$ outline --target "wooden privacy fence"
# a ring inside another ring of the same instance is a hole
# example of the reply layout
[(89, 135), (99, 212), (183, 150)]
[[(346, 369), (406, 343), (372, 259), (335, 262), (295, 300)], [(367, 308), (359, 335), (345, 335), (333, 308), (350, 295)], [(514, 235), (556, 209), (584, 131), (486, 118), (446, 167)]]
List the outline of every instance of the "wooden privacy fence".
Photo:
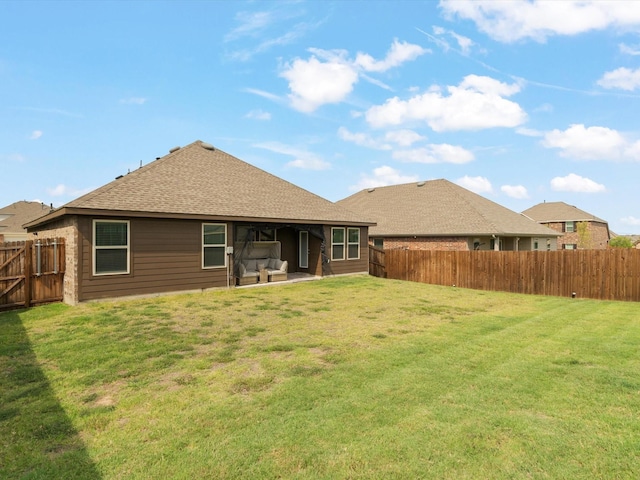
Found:
[(64, 239), (45, 239), (43, 240), (4, 243), (0, 243), (0, 311), (14, 308), (27, 307), (36, 304), (59, 301), (63, 300), (63, 283), (65, 268), (65, 248)]
[(381, 248), (369, 245), (369, 273), (372, 275), (377, 277), (386, 278), (385, 265), (385, 251)]
[(433, 251), (385, 250), (383, 263), (387, 278), (484, 290), (492, 290), (518, 293), (612, 300), (640, 301), (640, 250), (630, 249), (607, 249), (609, 250), (541, 251)]

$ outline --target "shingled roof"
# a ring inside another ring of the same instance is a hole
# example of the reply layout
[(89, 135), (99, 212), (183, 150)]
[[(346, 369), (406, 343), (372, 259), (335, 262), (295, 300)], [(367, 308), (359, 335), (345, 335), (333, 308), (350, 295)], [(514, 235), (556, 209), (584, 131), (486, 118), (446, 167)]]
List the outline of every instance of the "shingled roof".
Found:
[(228, 219), (260, 219), (271, 222), (310, 223), (341, 223), (359, 225), (371, 225), (363, 217), (282, 179), (253, 166), (206, 143), (197, 141), (185, 147), (171, 150), (169, 154), (68, 203), (52, 214), (46, 221), (65, 213), (84, 213), (97, 214), (101, 212), (132, 214), (150, 214), (156, 216)]
[(607, 224), (607, 221), (599, 218), (574, 206), (561, 202), (545, 202), (536, 205), (522, 212), (525, 215), (540, 223), (575, 221), (592, 221)]
[(45, 215), (51, 211), (50, 207), (46, 206), (40, 202), (19, 201), (0, 209), (0, 233), (17, 233), (25, 231), (23, 225)]
[(370, 236), (471, 236), (482, 235), (546, 237), (558, 236), (559, 233), (540, 225), (528, 218), (446, 180), (436, 180), (368, 189), (363, 190), (336, 203), (371, 218), (378, 224), (369, 230)]

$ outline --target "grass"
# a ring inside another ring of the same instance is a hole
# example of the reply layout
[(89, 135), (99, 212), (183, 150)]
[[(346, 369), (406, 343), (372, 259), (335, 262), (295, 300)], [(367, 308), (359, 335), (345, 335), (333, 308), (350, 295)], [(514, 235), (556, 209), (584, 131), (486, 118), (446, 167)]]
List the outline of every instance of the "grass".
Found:
[(298, 284), (136, 300), (85, 304), (73, 307), (58, 304), (0, 314), (0, 478), (171, 479), (309, 478), (314, 479), (495, 478), (638, 478), (640, 474), (640, 305), (475, 291), (361, 277), (345, 277)]

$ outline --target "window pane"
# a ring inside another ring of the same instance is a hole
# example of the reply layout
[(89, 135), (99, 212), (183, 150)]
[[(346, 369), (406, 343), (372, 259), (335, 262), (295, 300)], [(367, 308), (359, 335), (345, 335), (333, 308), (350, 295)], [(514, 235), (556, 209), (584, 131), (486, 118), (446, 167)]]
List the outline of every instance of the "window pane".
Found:
[(127, 223), (123, 222), (122, 223), (110, 222), (96, 222), (95, 227), (95, 242), (96, 246), (127, 246)]
[(348, 247), (348, 258), (351, 259), (358, 259), (359, 257), (359, 245), (357, 244), (350, 244)]
[(332, 243), (344, 243), (345, 232), (343, 228), (336, 228), (332, 230)]
[(337, 260), (345, 259), (344, 258), (344, 245), (338, 244), (332, 246), (332, 259)]
[(101, 249), (95, 251), (96, 261), (95, 270), (97, 274), (106, 273), (127, 273), (127, 249)]
[(210, 267), (225, 266), (225, 247), (206, 247), (204, 250), (204, 267)]
[(352, 229), (348, 229), (348, 242), (351, 243), (359, 243), (359, 236), (360, 230), (358, 229), (350, 228)]
[(226, 245), (225, 230), (225, 225), (204, 225), (204, 245)]

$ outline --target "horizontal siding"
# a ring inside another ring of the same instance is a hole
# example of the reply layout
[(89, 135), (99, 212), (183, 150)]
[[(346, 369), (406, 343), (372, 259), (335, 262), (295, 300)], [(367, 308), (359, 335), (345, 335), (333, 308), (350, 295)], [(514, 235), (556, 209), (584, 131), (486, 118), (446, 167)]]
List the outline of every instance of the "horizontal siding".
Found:
[[(81, 241), (81, 264), (80, 301), (121, 296), (222, 287), (227, 285), (226, 268), (202, 269), (201, 238), (202, 221), (178, 220), (123, 218), (130, 221), (130, 274), (124, 275), (92, 276), (92, 218), (82, 218), (79, 226)], [(228, 244), (231, 244), (231, 226), (228, 226)]]
[[(324, 275), (339, 275), (355, 273), (368, 272), (369, 263), (368, 258), (368, 229), (365, 227), (360, 227), (360, 255), (358, 260), (331, 260), (328, 265), (324, 270)], [(326, 249), (326, 253), (329, 259), (331, 254), (331, 226), (325, 227)], [(334, 227), (343, 227), (343, 225), (334, 225)], [(345, 247), (345, 257), (346, 255), (346, 245)]]

